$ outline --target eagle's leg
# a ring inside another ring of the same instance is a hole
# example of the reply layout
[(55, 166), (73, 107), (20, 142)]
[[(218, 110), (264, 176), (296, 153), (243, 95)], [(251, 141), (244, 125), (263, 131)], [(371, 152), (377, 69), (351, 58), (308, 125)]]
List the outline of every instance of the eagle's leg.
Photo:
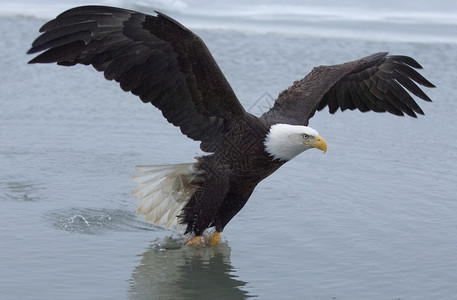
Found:
[(200, 235), (198, 236), (194, 236), (189, 239), (186, 243), (185, 246), (197, 246), (201, 244), (202, 236)]
[(220, 233), (219, 231), (215, 231), (211, 237), (210, 244), (212, 246), (213, 246), (220, 242)]

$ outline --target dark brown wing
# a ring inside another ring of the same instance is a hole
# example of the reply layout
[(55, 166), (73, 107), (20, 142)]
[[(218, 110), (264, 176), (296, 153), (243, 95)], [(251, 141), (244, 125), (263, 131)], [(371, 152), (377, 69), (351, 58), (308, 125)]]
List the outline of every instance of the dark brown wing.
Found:
[(304, 78), (296, 82), (280, 94), (272, 108), (261, 117), (271, 123), (285, 122), (297, 124), (306, 125), (317, 110), (321, 110), (328, 105), (331, 114), (336, 112), (339, 108), (343, 111), (347, 109), (353, 110), (357, 109), (361, 111), (389, 112), (400, 116), (406, 114), (415, 118), (416, 114), (423, 114), (422, 110), (408, 92), (426, 101), (431, 101), (429, 97), (418, 87), (416, 83), (429, 87), (435, 87), (414, 69), (423, 67), (413, 59), (406, 56), (387, 56), (387, 53), (378, 53), (361, 59), (339, 65), (316, 67)]
[(233, 91), (220, 69), (202, 40), (186, 28), (166, 15), (157, 12), (156, 16), (148, 15), (133, 11), (103, 6), (86, 6), (70, 9), (44, 25), (40, 30), (43, 34), (36, 39), (28, 53), (44, 52), (30, 61), (30, 63), (55, 63), (69, 67), (76, 64), (92, 65), (99, 71), (103, 71), (106, 79), (118, 81), (122, 89), (139, 96), (144, 103), (149, 102), (161, 110), (165, 118), (171, 123), (179, 127), (183, 133), (194, 140), (209, 141), (219, 138), (227, 129), (231, 120), (245, 115), (245, 111)]

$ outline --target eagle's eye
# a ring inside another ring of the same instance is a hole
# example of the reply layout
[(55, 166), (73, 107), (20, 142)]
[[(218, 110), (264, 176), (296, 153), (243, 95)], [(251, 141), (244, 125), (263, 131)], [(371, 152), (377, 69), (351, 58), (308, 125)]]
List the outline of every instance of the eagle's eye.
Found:
[(301, 135), (304, 137), (302, 138), (306, 140), (309, 139), (310, 136), (306, 134)]

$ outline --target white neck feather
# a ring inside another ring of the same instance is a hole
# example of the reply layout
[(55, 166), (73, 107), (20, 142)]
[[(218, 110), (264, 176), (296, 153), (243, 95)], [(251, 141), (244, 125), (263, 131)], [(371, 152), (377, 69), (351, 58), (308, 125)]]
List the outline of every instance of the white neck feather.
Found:
[(275, 159), (282, 160), (290, 160), (307, 149), (312, 148), (303, 144), (303, 134), (318, 136), (318, 132), (309, 127), (305, 126), (285, 124), (276, 124), (271, 127), (269, 132), (266, 136), (264, 143), (266, 152)]

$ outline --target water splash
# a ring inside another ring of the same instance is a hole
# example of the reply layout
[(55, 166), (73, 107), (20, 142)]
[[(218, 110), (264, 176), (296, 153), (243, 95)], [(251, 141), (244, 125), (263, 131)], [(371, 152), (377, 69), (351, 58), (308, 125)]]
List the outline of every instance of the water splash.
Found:
[[(170, 236), (166, 236), (162, 238), (157, 238), (151, 243), (151, 247), (158, 251), (172, 250), (183, 249), (191, 249), (191, 251), (196, 251), (202, 254), (206, 251), (207, 252), (214, 249), (210, 246), (211, 237), (213, 233), (212, 231), (207, 231), (203, 233), (202, 237), (202, 241), (201, 245), (197, 246), (187, 247), (184, 246), (188, 240), (192, 236), (188, 234), (185, 235), (175, 230)], [(227, 244), (222, 242), (219, 244)], [(200, 256), (205, 257), (205, 254)]]
[(104, 234), (109, 232), (148, 230), (156, 231), (162, 229), (138, 219), (137, 215), (130, 211), (118, 209), (90, 208), (72, 208), (67, 210), (58, 210), (48, 213), (45, 217), (52, 227), (70, 232), (93, 235)]

